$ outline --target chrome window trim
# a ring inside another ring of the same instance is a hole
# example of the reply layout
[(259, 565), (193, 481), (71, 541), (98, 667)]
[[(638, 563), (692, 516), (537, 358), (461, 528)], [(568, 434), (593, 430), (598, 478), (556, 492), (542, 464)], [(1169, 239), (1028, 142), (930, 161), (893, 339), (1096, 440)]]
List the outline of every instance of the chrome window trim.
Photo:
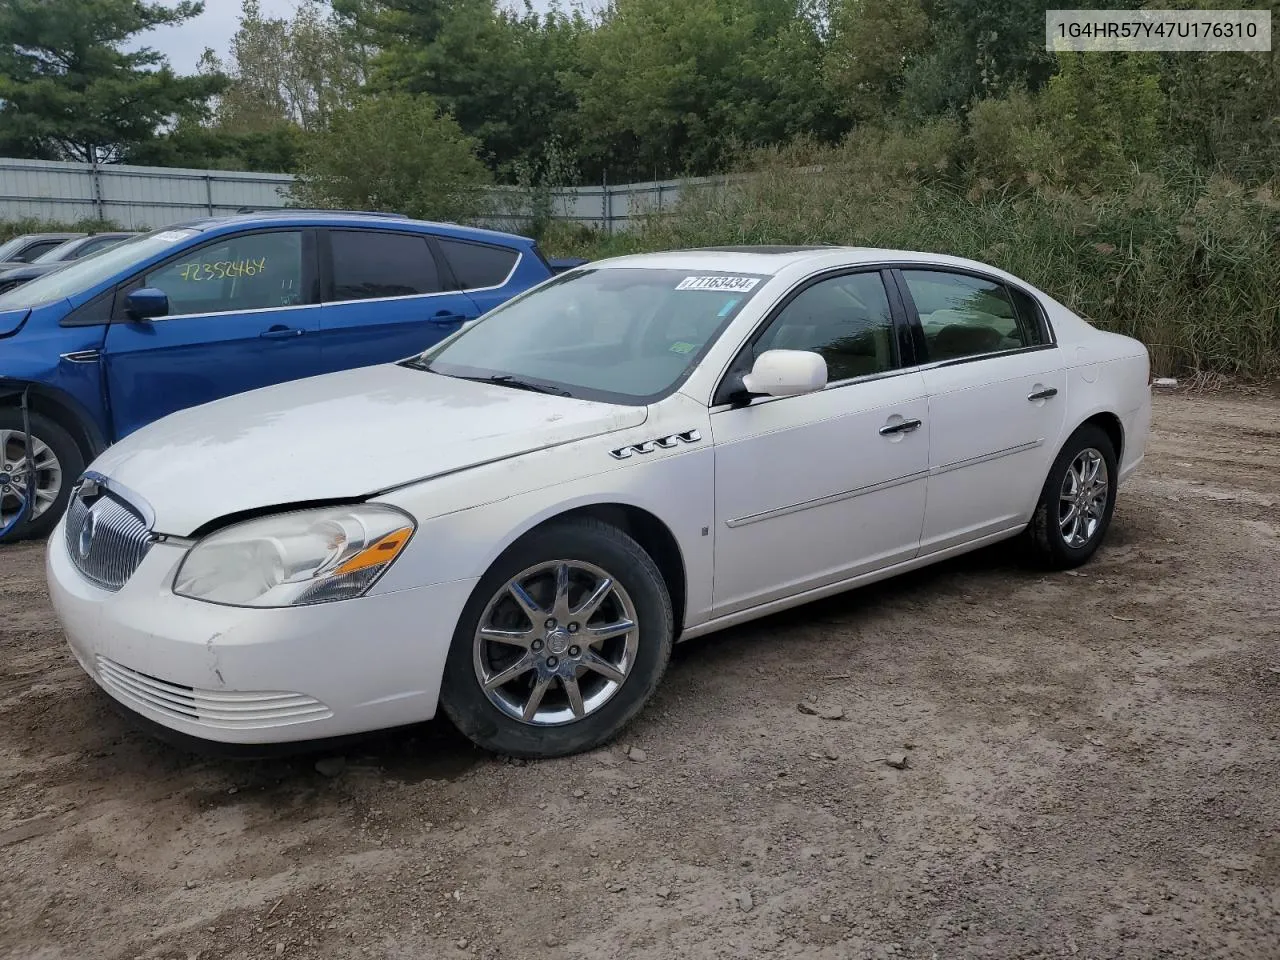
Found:
[[(516, 258), (510, 270), (501, 283), (482, 287), (465, 287), (453, 292), (476, 293), (501, 289), (509, 283), (525, 257), (524, 251), (518, 248), (460, 238), (428, 234), (431, 238), (437, 241), (447, 241), (470, 244), (476, 246), (486, 246), (494, 249), (513, 250), (516, 254)], [(448, 264), (450, 273), (454, 273), (452, 264)], [(447, 260), (447, 254), (442, 253)], [(556, 276), (552, 272), (550, 276)]]
[(158, 323), (176, 320), (234, 315), (249, 315), (265, 313), (275, 313), (308, 309), (317, 309), (325, 304), (319, 303), (300, 304), (271, 307), (180, 314), (175, 314), (153, 318), (147, 322)]
[[(323, 306), (340, 304), (403, 301), (469, 293), (481, 293), (501, 289), (508, 285), (524, 259), (524, 251), (515, 247), (451, 237), (425, 231), (390, 230), (376, 228), (343, 226), (339, 227), (318, 227), (328, 233), (339, 232), (357, 232), (364, 231), (422, 238), (426, 243), (434, 262), (436, 254), (431, 242), (445, 240), (512, 251), (516, 252), (516, 259), (501, 283), (483, 287), (463, 288), (426, 293), (343, 300), (320, 300), (316, 305)], [(442, 249), (441, 256), (445, 258), (449, 274), (453, 276), (453, 269)], [(441, 264), (437, 263), (437, 274), (442, 275)]]
[[(483, 293), (502, 289), (508, 285), (519, 268), (525, 256), (524, 251), (514, 247), (505, 247), (495, 244), (486, 244), (423, 232), (413, 232), (378, 230), (377, 232), (419, 237), (427, 241), (445, 239), (502, 249), (513, 250), (516, 254), (516, 259), (501, 283), (484, 287), (466, 288), (428, 293), (348, 300), (322, 300), (312, 303), (260, 308), (219, 310), (194, 313), (173, 314), (162, 317), (153, 318), (151, 322), (222, 316), (234, 314), (241, 315), (304, 309), (344, 304), (401, 301), (432, 298), (467, 293)], [(180, 255), (153, 267), (129, 280), (122, 281), (116, 286), (122, 286), (152, 270), (159, 269), (179, 259)], [(226, 234), (225, 237), (236, 237), (255, 233), (284, 231), (257, 230), (241, 234)], [(296, 232), (308, 229), (327, 229), (324, 227), (290, 228)], [(214, 240), (223, 239), (222, 235)]]
[(784, 397), (762, 396), (754, 397), (747, 403), (725, 403), (713, 405), (709, 409), (712, 414), (740, 409), (765, 403), (799, 398), (823, 392), (915, 373), (922, 373), (930, 370), (977, 361), (1059, 348), (1055, 343), (983, 353), (961, 358), (954, 358), (890, 370), (827, 383), (821, 391)]
[(236, 314), (250, 314), (343, 305), (426, 299), (447, 296), (455, 296), (461, 293), (475, 293), (501, 289), (507, 285), (518, 266), (522, 255), (517, 256), (516, 264), (502, 284), (494, 286), (461, 290), (439, 291), (430, 293), (344, 300), (324, 300), (311, 304), (302, 304), (241, 310), (225, 310), (186, 314), (176, 314), (154, 319), (153, 322), (200, 317), (209, 317)]
[[(896, 261), (883, 265), (888, 269), (903, 272), (910, 270), (930, 272), (952, 273), (984, 280), (1017, 290), (1029, 298), (1035, 305), (1040, 314), (1039, 318), (1047, 336), (1047, 342), (1043, 344), (1036, 344), (1018, 349), (1026, 350), (1056, 346), (1058, 341), (1047, 310), (1037, 294), (1032, 292), (1023, 282), (1008, 280), (983, 270), (949, 265), (923, 262), (906, 262)], [(1017, 316), (1016, 304), (1011, 304)], [(905, 276), (901, 279), (905, 286)]]
[[(1021, 282), (1008, 280), (988, 271), (927, 261), (887, 261), (826, 267), (805, 276), (780, 293), (766, 309), (762, 318), (739, 343), (717, 376), (709, 400), (719, 393), (739, 353), (747, 343), (776, 319), (775, 313), (784, 301), (805, 286), (828, 278), (860, 272), (881, 271), (900, 271), (910, 269), (966, 275), (1019, 290), (1036, 305), (1047, 339), (1045, 343), (912, 365), (878, 373), (828, 383), (823, 389), (836, 388), (898, 375), (995, 357), (1057, 348), (1059, 343), (1047, 309), (1038, 295)], [(781, 397), (758, 397), (745, 404), (707, 404), (711, 413), (755, 405), (756, 403), (791, 398)], [(913, 322), (908, 315), (908, 327)]]

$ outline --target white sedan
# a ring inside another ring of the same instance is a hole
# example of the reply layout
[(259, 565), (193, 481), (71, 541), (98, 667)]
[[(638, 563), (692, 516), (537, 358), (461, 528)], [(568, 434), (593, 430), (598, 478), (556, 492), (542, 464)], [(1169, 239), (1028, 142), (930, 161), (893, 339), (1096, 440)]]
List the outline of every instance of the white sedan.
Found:
[(1095, 329), (1046, 294), (994, 267), (946, 256), (856, 248), (752, 247), (637, 255), (578, 267), (507, 303), (421, 355), (396, 364), (351, 370), (258, 390), (175, 414), (133, 434), (92, 463), (48, 547), (50, 595), (79, 663), (108, 694), (149, 720), (199, 739), (249, 745), (315, 740), (423, 721), (441, 709), (477, 744), (508, 755), (546, 757), (584, 750), (614, 737), (654, 693), (674, 643), (1021, 535), (1038, 561), (1058, 569), (1085, 563), (1106, 535), (1119, 485), (1142, 462), (1150, 420), (1149, 354), (1139, 341)]

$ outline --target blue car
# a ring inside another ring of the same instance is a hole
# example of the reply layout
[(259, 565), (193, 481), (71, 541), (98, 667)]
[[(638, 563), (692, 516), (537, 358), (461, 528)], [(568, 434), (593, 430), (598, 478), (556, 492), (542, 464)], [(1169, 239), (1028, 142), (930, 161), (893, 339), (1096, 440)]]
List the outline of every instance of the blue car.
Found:
[[(0, 295), (0, 541), (46, 534), (55, 524), (84, 465), (109, 444), (174, 411), (279, 382), (399, 359), (423, 350), (469, 321), (572, 263), (549, 264), (531, 239), (508, 234), (378, 214), (287, 210), (196, 221), (137, 236)], [(334, 469), (340, 469), (343, 446), (336, 437)], [(254, 483), (251, 465), (246, 465), (244, 483)], [(26, 480), (34, 461), (35, 484)]]

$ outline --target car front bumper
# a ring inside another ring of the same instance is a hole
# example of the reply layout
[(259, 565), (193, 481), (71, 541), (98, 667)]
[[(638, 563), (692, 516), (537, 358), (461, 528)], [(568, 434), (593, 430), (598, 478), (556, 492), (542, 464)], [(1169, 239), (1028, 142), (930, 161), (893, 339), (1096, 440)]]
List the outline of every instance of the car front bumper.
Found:
[(163, 542), (154, 545), (128, 582), (117, 592), (104, 591), (87, 581), (72, 564), (60, 523), (48, 542), (46, 570), (51, 599), (77, 661), (104, 691), (134, 712), (182, 735), (227, 744), (272, 744), (332, 738), (418, 722), (434, 716), (445, 660), (457, 620), (476, 580), (461, 580), (348, 600), (278, 610), (223, 606), (176, 596), (170, 587), (186, 548)]

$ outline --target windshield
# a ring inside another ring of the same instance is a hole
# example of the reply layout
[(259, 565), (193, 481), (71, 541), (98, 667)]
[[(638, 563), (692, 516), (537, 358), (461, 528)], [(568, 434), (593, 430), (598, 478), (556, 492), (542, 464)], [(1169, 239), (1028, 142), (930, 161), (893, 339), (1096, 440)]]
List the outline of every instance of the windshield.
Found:
[(569, 272), (501, 306), (454, 337), (421, 355), (420, 365), (433, 372), (451, 376), (553, 388), (570, 396), (634, 404), (654, 402), (675, 388), (690, 373), (705, 352), (766, 279), (758, 275), (700, 273), (689, 270), (631, 268), (587, 269)]
[(131, 267), (171, 248), (180, 241), (196, 235), (198, 231), (187, 229), (171, 229), (152, 233), (126, 240), (71, 262), (67, 266), (31, 281), (8, 292), (0, 295), (0, 310), (25, 309), (65, 298), (92, 287)]

